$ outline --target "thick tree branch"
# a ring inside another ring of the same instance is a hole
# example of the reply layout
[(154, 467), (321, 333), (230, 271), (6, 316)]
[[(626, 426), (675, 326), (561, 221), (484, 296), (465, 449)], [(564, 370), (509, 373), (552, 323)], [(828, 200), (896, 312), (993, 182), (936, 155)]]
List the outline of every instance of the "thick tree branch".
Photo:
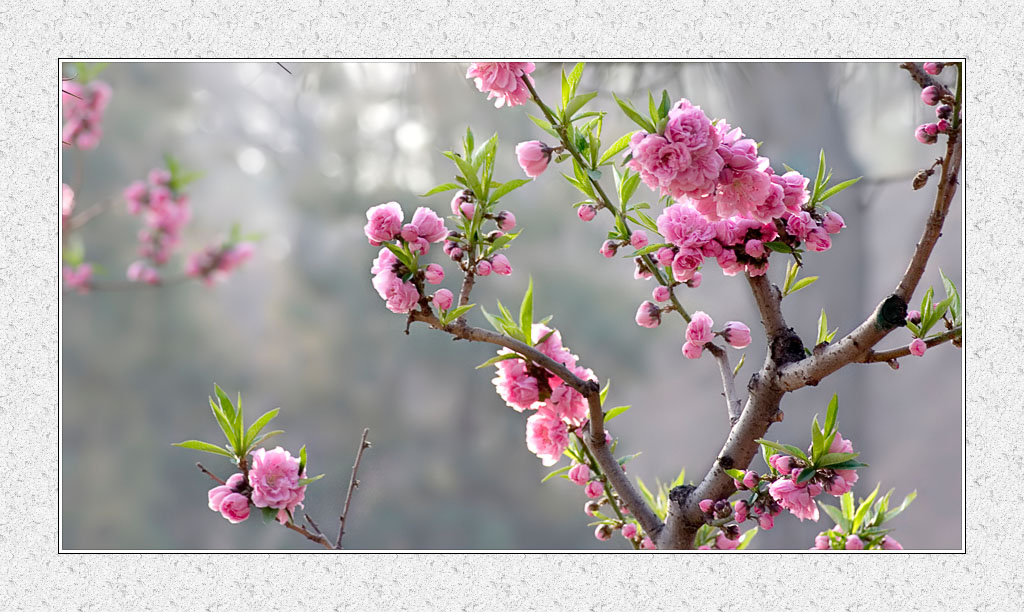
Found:
[(785, 333), (788, 329), (781, 311), (781, 292), (768, 281), (767, 277), (763, 275), (754, 277), (747, 275), (747, 279), (757, 305), (767, 337), (771, 340)]
[(587, 399), (589, 410), (589, 435), (583, 437), (584, 442), (595, 458), (611, 485), (636, 518), (646, 533), (655, 539), (662, 529), (662, 523), (626, 475), (605, 442), (604, 433), (604, 415), (601, 405), (599, 384), (595, 381), (586, 381), (579, 378), (563, 364), (555, 361), (535, 348), (508, 336), (468, 325), (464, 319), (460, 318), (445, 327), (428, 308), (421, 308), (409, 314), (410, 320), (424, 322), (434, 328), (465, 340), (489, 343), (507, 348), (557, 376)]
[[(911, 353), (909, 345), (897, 348), (883, 351), (869, 351), (858, 361), (864, 363), (869, 363), (888, 362), (894, 359), (909, 356)], [(926, 347), (931, 348), (962, 336), (962, 328), (958, 326), (940, 335), (931, 338), (925, 341)]]
[(350, 505), (354, 491), (359, 485), (359, 481), (357, 478), (358, 471), (364, 451), (370, 447), (370, 443), (367, 439), (369, 428), (364, 428), (361, 438), (359, 450), (357, 452), (356, 458), (352, 468), (349, 486), (340, 519), (340, 525), (335, 548), (342, 549), (342, 539), (345, 533), (345, 529)]

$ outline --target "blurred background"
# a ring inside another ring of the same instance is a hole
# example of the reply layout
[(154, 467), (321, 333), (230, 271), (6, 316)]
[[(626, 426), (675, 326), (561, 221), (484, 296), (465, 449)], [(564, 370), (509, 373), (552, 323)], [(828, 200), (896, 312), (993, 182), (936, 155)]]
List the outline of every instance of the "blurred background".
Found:
[[(165, 151), (205, 176), (190, 187), (194, 217), (172, 270), (181, 271), (183, 257), (224, 234), (233, 222), (265, 235), (254, 258), (225, 283), (63, 295), (62, 532), (64, 549), (312, 549), (315, 544), (257, 517), (234, 527), (207, 508), (206, 491), (214, 484), (194, 467), (197, 459), (224, 478), (232, 467), (222, 458), (170, 446), (186, 438), (222, 442), (206, 401), (216, 381), (232, 395), (241, 390), (249, 418), (280, 405), (277, 443), (294, 452), (307, 445), (310, 474), (328, 474), (307, 491), (306, 508), (326, 532), (334, 533), (362, 427), (369, 427), (373, 445), (364, 458), (345, 545), (354, 549), (627, 549), (624, 538), (598, 543), (583, 511), (583, 489), (560, 479), (539, 483), (548, 470), (524, 446), (525, 416), (506, 407), (492, 386), (493, 369), (473, 369), (495, 353), (491, 346), (460, 343), (418, 324), (405, 336), (405, 317), (388, 312), (370, 284), (369, 264), (376, 254), (361, 232), (368, 206), (396, 199), (409, 214), (422, 204), (447, 215), (450, 195), (417, 196), (454, 175), (441, 151), (457, 149), (468, 123), (481, 140), (499, 131), (498, 180), (522, 177), (513, 152), (516, 142), (547, 137), (526, 116), (532, 107), (494, 109), (466, 78), (467, 63), (295, 63), (203, 63), (113, 63), (98, 76), (114, 89), (98, 150), (64, 154), (64, 182), (79, 168), (77, 210), (110, 198), (160, 164)], [(913, 139), (913, 129), (935, 117), (919, 100), (919, 89), (895, 63), (590, 63), (579, 90), (602, 92), (590, 106), (606, 112), (605, 143), (634, 128), (613, 104), (612, 91), (644, 108), (648, 89), (690, 99), (763, 143), (762, 154), (814, 177), (819, 149), (824, 147), (836, 181), (863, 175), (864, 181), (829, 201), (848, 223), (829, 252), (806, 256), (804, 274), (822, 279), (784, 301), (786, 320), (812, 345), (821, 308), (842, 335), (858, 324), (893, 287), (905, 268), (934, 196), (934, 185), (912, 192), (910, 178), (942, 153)], [(674, 317), (653, 331), (634, 324), (636, 306), (651, 295), (652, 283), (633, 280), (630, 259), (605, 260), (598, 252), (609, 218), (582, 224), (569, 205), (580, 198), (553, 168), (503, 200), (525, 230), (508, 253), (516, 273), (478, 282), (473, 301), (491, 310), (496, 299), (517, 304), (532, 274), (538, 318), (551, 313), (567, 345), (603, 380), (612, 379), (609, 405), (634, 405), (610, 426), (623, 454), (642, 452), (628, 470), (648, 483), (671, 480), (684, 465), (690, 480), (702, 479), (729, 430), (714, 360), (687, 361), (680, 353), (684, 328)], [(916, 488), (919, 498), (891, 527), (907, 549), (959, 549), (962, 544), (962, 376), (960, 351), (947, 344), (920, 357), (903, 358), (898, 373), (883, 364), (849, 366), (820, 385), (787, 395), (769, 438), (807, 446), (811, 419), (838, 392), (840, 429), (872, 467), (863, 470), (854, 493), (865, 497), (878, 482), (898, 500)], [(682, 303), (717, 320), (745, 320), (756, 332), (740, 371), (740, 388), (762, 362), (765, 348), (753, 299), (742, 279), (724, 277), (712, 263), (699, 290), (683, 290)], [(104, 266), (107, 279), (120, 281), (135, 255), (138, 222), (120, 203), (82, 229), (87, 260)], [(915, 300), (931, 285), (943, 296), (939, 267), (952, 279), (961, 279), (962, 206), (959, 194)], [(788, 514), (754, 540), (754, 549), (807, 548), (830, 521), (800, 522)], [(535, 75), (541, 95), (553, 102), (558, 94), (558, 64), (539, 64)], [(882, 342), (885, 348), (908, 343), (911, 334), (900, 330)], [(768, 275), (779, 284), (785, 266), (778, 254)], [(446, 286), (457, 292), (456, 270), (448, 261)], [(487, 326), (477, 311), (470, 322)], [(439, 247), (430, 256), (444, 265)]]

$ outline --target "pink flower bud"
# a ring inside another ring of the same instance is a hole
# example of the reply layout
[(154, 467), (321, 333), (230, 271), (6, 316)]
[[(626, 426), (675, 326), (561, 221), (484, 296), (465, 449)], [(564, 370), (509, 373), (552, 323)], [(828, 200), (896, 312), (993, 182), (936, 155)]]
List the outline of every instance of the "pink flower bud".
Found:
[(568, 477), (571, 482), (581, 486), (585, 486), (589, 480), (590, 476), (590, 470), (588, 465), (584, 464), (579, 464), (577, 463), (572, 466), (568, 472)]
[(862, 540), (856, 535), (851, 535), (846, 538), (845, 546), (846, 550), (863, 550), (864, 544)]
[(703, 346), (687, 341), (682, 345), (682, 352), (685, 357), (689, 359), (696, 359), (700, 357), (703, 350)]
[(881, 544), (884, 550), (903, 550), (902, 545), (894, 538), (888, 535), (883, 537)]
[(837, 213), (833, 211), (829, 211), (824, 217), (822, 221), (822, 227), (830, 234), (837, 234), (842, 228), (846, 227), (843, 218)]
[(476, 268), (476, 274), (480, 276), (487, 276), (491, 274), (492, 270), (492, 266), (490, 262), (486, 260), (482, 260), (477, 263)]
[[(936, 124), (922, 124), (915, 131), (915, 138), (923, 144), (934, 144), (938, 138), (933, 134), (929, 134), (928, 130), (928, 126), (933, 126)], [(937, 126), (935, 126), (935, 131), (937, 134)]]
[(951, 128), (950, 122), (946, 119), (941, 119), (936, 123), (938, 131), (943, 133), (948, 132)]
[(693, 277), (689, 280), (685, 283), (690, 287), (696, 289), (701, 285), (702, 279), (702, 273), (698, 271), (693, 273)]
[(499, 229), (504, 232), (509, 232), (516, 226), (516, 219), (513, 213), (504, 210), (499, 212), (495, 219)]
[(589, 204), (581, 205), (577, 210), (577, 214), (579, 218), (583, 221), (588, 222), (594, 219), (596, 215), (596, 211), (595, 207)]
[(939, 105), (936, 109), (936, 115), (938, 119), (947, 119), (951, 118), (952, 114), (952, 108), (949, 104)]
[(709, 513), (713, 507), (715, 502), (711, 499), (703, 499), (698, 504), (701, 511), (705, 513)]
[(242, 522), (248, 518), (250, 513), (249, 504), (249, 499), (238, 493), (231, 492), (224, 496), (219, 505), (218, 509), (224, 518), (234, 524)]
[(921, 322), (921, 315), (920, 311), (914, 310), (909, 310), (907, 313), (906, 320), (916, 324)]
[(606, 240), (602, 245), (599, 251), (603, 256), (607, 258), (611, 258), (615, 256), (617, 252), (618, 247), (618, 243), (612, 240)]
[(723, 336), (727, 342), (733, 347), (737, 349), (741, 349), (747, 347), (751, 341), (751, 333), (749, 327), (743, 323), (738, 321), (730, 321), (725, 324), (723, 331)]
[(654, 328), (659, 326), (661, 322), (661, 311), (659, 307), (650, 301), (644, 301), (639, 307), (635, 317), (636, 323), (643, 327), (650, 328)]
[(698, 345), (702, 345), (713, 340), (713, 331), (712, 333), (713, 320), (704, 311), (696, 311), (692, 316), (687, 326), (686, 335), (688, 341)]
[(471, 201), (473, 197), (473, 193), (469, 189), (464, 189), (456, 192), (451, 201), (451, 210), (454, 215), (460, 214), (461, 208), (464, 203)]
[(649, 239), (645, 231), (641, 230), (637, 230), (631, 234), (630, 242), (634, 249), (639, 250), (645, 248), (649, 243)]
[(747, 470), (744, 475), (743, 484), (749, 489), (753, 489), (756, 487), (759, 480), (758, 474), (756, 472)]
[(459, 210), (462, 216), (468, 219), (474, 218), (476, 209), (474, 203), (470, 202), (465, 202), (460, 205)]
[(595, 532), (595, 538), (601, 541), (606, 541), (610, 539), (612, 535), (613, 531), (612, 526), (605, 524), (601, 524), (596, 527)]
[(513, 270), (507, 257), (503, 254), (498, 253), (491, 258), (491, 265), (494, 273), (503, 276), (507, 276), (511, 274)]
[(671, 296), (670, 288), (660, 285), (653, 290), (652, 295), (653, 299), (658, 302), (665, 302), (669, 300)]
[(450, 290), (442, 288), (433, 294), (433, 302), (436, 307), (441, 310), (447, 310), (451, 308), (454, 296)]
[(647, 550), (655, 550), (656, 546), (655, 545), (649, 536), (645, 536), (641, 543), (641, 548)]
[(587, 516), (593, 517), (600, 509), (600, 504), (596, 501), (590, 500), (585, 503), (584, 511)]
[(917, 356), (923, 356), (927, 348), (925, 341), (920, 338), (916, 338), (909, 344), (909, 349), (911, 354)]
[(749, 508), (748, 504), (746, 500), (741, 500), (736, 503), (734, 510), (734, 516), (737, 523), (741, 523), (745, 521), (748, 516)]
[(627, 539), (631, 539), (635, 538), (637, 533), (637, 526), (631, 523), (626, 523), (622, 528), (621, 533), (623, 537)]
[(454, 261), (460, 261), (464, 257), (464, 253), (462, 249), (458, 247), (452, 247), (449, 253), (449, 257)]
[(926, 62), (922, 65), (925, 72), (931, 75), (937, 75), (944, 69), (944, 64), (940, 62)]
[(815, 544), (814, 549), (825, 550), (830, 548), (830, 540), (828, 536), (824, 533), (819, 533), (815, 538)]
[(425, 268), (424, 276), (427, 283), (436, 285), (442, 282), (445, 276), (443, 268), (439, 264), (431, 263)]
[(658, 263), (663, 266), (671, 266), (676, 256), (676, 251), (669, 247), (662, 247), (656, 251), (655, 258)]
[(758, 522), (761, 529), (766, 530), (771, 530), (774, 525), (774, 520), (771, 515), (766, 513), (761, 515), (758, 519)]
[(822, 227), (815, 227), (808, 232), (805, 239), (808, 250), (815, 252), (822, 252), (830, 249), (832, 244), (828, 232)]
[(941, 97), (941, 92), (937, 86), (928, 86), (923, 89), (921, 95), (922, 101), (927, 105), (932, 106), (936, 105)]
[(759, 240), (753, 239), (746, 242), (745, 251), (749, 256), (756, 258), (762, 258), (766, 252), (762, 242)]
[(418, 231), (416, 226), (410, 223), (403, 226), (401, 232), (401, 238), (407, 242), (415, 242), (419, 237)]
[(727, 537), (725, 533), (720, 532), (716, 537), (715, 545), (718, 550), (733, 550), (737, 548), (740, 543), (738, 539), (731, 539)]
[(633, 277), (638, 280), (640, 279), (647, 280), (653, 277), (653, 273), (648, 268), (642, 257), (638, 257), (634, 260), (636, 265)]
[(788, 475), (795, 469), (793, 457), (787, 455), (781, 457), (777, 461), (775, 465), (780, 474), (784, 475)]
[(603, 484), (599, 481), (590, 481), (586, 486), (585, 490), (585, 494), (592, 499), (600, 497), (604, 492), (604, 488)]
[(519, 164), (529, 178), (535, 178), (545, 171), (550, 160), (552, 149), (540, 141), (535, 140), (519, 143), (515, 150)]

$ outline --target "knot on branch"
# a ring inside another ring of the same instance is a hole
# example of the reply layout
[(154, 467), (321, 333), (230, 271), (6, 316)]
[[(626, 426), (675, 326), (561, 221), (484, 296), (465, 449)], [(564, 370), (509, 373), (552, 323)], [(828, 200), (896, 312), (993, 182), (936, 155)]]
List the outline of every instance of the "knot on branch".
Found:
[(908, 309), (906, 301), (894, 294), (887, 297), (880, 305), (877, 311), (875, 323), (879, 329), (887, 331), (899, 327), (905, 326)]
[(681, 485), (671, 489), (669, 493), (669, 498), (670, 502), (675, 503), (681, 509), (683, 508), (689, 496), (696, 488), (694, 485)]
[(777, 335), (772, 339), (771, 346), (772, 359), (776, 365), (781, 367), (786, 364), (796, 362), (804, 359), (806, 355), (803, 343), (801, 339), (792, 328), (786, 328), (785, 331)]

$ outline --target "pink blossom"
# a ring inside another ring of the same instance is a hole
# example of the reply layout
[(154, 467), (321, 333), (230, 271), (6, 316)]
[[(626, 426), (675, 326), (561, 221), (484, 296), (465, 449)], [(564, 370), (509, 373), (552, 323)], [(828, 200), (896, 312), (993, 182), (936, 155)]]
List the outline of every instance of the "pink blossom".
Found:
[(511, 107), (525, 104), (530, 98), (530, 92), (523, 80), (528, 80), (531, 85), (534, 80), (528, 75), (535, 70), (535, 64), (531, 62), (477, 62), (470, 65), (466, 77), (473, 79), (479, 91), (488, 93), (488, 100), (496, 98), (495, 106), (500, 108), (506, 104)]
[(649, 238), (644, 230), (635, 230), (630, 237), (630, 242), (634, 249), (641, 250), (649, 244)]
[(635, 317), (636, 323), (640, 326), (648, 328), (654, 328), (659, 326), (661, 322), (661, 309), (655, 304), (649, 301), (644, 301), (639, 307)]
[(690, 321), (687, 326), (686, 335), (688, 341), (698, 345), (702, 345), (713, 340), (714, 336), (712, 331), (713, 321), (710, 316), (702, 311), (696, 311), (692, 316)]
[(942, 93), (938, 87), (934, 86), (929, 86), (922, 89), (921, 96), (922, 101), (927, 105), (932, 106), (936, 105), (941, 97)]
[(749, 345), (751, 341), (751, 333), (749, 327), (743, 323), (738, 321), (730, 321), (725, 324), (723, 331), (723, 336), (727, 343), (737, 349), (742, 349)]
[(674, 260), (676, 255), (676, 250), (669, 247), (662, 247), (655, 252), (655, 260), (661, 265), (666, 266), (670, 266)]
[[(552, 149), (543, 142), (536, 140), (519, 143), (515, 150), (518, 162), (528, 177), (535, 178), (545, 171), (551, 158)], [(582, 219), (582, 213), (580, 213)]]
[(882, 549), (887, 550), (903, 550), (902, 545), (894, 538), (888, 535), (883, 537), (881, 543)]
[(681, 99), (670, 109), (665, 130), (665, 137), (672, 142), (684, 145), (693, 157), (698, 157), (712, 152), (719, 144), (720, 138), (709, 119), (699, 106), (695, 106), (685, 99)]
[[(568, 424), (579, 425), (587, 418), (587, 402), (583, 395), (569, 385), (562, 383), (555, 387), (547, 403), (559, 418)], [(584, 380), (592, 379), (592, 372), (583, 368), (576, 368), (574, 372)]]
[(76, 267), (68, 266), (63, 266), (63, 274), (64, 280), (68, 287), (74, 289), (79, 293), (84, 294), (89, 292), (92, 287), (92, 280), (93, 270), (90, 264), (81, 264)]
[(441, 310), (449, 310), (452, 304), (454, 296), (450, 290), (442, 288), (437, 291), (433, 294), (433, 302), (436, 307)]
[(606, 240), (602, 245), (599, 251), (603, 256), (607, 258), (611, 258), (615, 256), (617, 252), (618, 247), (618, 243), (612, 240)]
[(747, 500), (740, 500), (736, 502), (734, 509), (734, 518), (737, 523), (742, 523), (747, 519), (749, 511), (749, 506)]
[(740, 543), (739, 539), (730, 539), (723, 533), (720, 532), (716, 537), (715, 543), (715, 547), (720, 550), (733, 550), (737, 548)]
[(752, 277), (763, 276), (767, 271), (769, 267), (769, 262), (765, 260), (760, 262), (746, 264), (745, 267), (748, 276)]
[(813, 498), (821, 493), (822, 487), (816, 484), (798, 484), (793, 480), (786, 478), (777, 480), (769, 486), (769, 492), (774, 500), (784, 508), (789, 510), (802, 521), (806, 518), (817, 522), (819, 515), (818, 508)]
[(427, 283), (436, 285), (441, 283), (445, 276), (443, 268), (438, 264), (432, 263), (427, 265), (424, 271), (424, 277)]
[(221, 513), (223, 517), (233, 524), (239, 523), (247, 519), (250, 513), (249, 504), (249, 499), (239, 493), (231, 492), (224, 496), (219, 505), (218, 509)]
[(665, 208), (656, 221), (658, 231), (670, 243), (678, 247), (699, 247), (716, 237), (715, 227), (707, 222), (692, 206), (677, 203)]
[(703, 345), (692, 343), (694, 342), (686, 341), (682, 347), (682, 352), (685, 357), (689, 359), (696, 359), (701, 356), (703, 349)]
[(786, 212), (784, 194), (784, 188), (779, 184), (774, 181), (770, 181), (767, 194), (764, 200), (754, 205), (748, 213), (751, 218), (763, 223), (770, 223), (776, 218), (780, 217)]
[(492, 270), (495, 274), (502, 276), (507, 276), (511, 274), (513, 270), (507, 257), (503, 254), (500, 253), (495, 255), (490, 259)]
[(864, 544), (860, 537), (856, 535), (851, 535), (846, 538), (845, 545), (845, 550), (864, 550)]
[(921, 312), (916, 310), (909, 310), (906, 317), (906, 320), (912, 322), (916, 324), (921, 321)]
[(66, 120), (62, 132), (62, 141), (83, 150), (89, 150), (97, 147), (102, 137), (102, 122), (105, 109), (112, 95), (110, 86), (100, 81), (93, 81), (84, 85), (74, 81), (67, 81), (62, 84), (62, 97), (64, 105), (64, 116)]
[(719, 177), (719, 184), (715, 196), (715, 203), (718, 216), (722, 218), (733, 216), (750, 216), (755, 207), (764, 202), (768, 196), (772, 184), (768, 175), (757, 167), (755, 154), (755, 161), (748, 167), (738, 169), (730, 165), (738, 159), (746, 160), (746, 156), (736, 156), (722, 171)]
[(127, 280), (134, 282), (140, 282), (151, 285), (160, 285), (161, 279), (159, 271), (154, 268), (147, 265), (145, 261), (139, 260), (129, 265), (126, 272)]
[(745, 486), (749, 489), (753, 489), (756, 487), (759, 480), (759, 475), (755, 472), (749, 470), (745, 472), (744, 477), (742, 481)]
[(504, 232), (510, 232), (516, 225), (516, 219), (513, 213), (504, 210), (499, 212), (495, 218), (496, 223), (499, 229)]
[(621, 528), (621, 533), (623, 537), (630, 540), (636, 537), (637, 533), (637, 528), (635, 524), (631, 523), (627, 523)]
[(940, 62), (923, 62), (923, 68), (925, 72), (931, 75), (937, 75), (943, 70), (944, 64)]
[(709, 513), (714, 505), (714, 500), (710, 499), (702, 499), (698, 504), (701, 511), (705, 513)]
[(909, 344), (909, 349), (911, 354), (917, 356), (923, 356), (927, 348), (925, 341), (920, 338), (916, 338)]
[(666, 302), (670, 299), (671, 295), (671, 291), (667, 286), (659, 285), (653, 290), (652, 295), (653, 299), (658, 302)]
[(66, 222), (71, 217), (74, 207), (74, 193), (71, 187), (66, 184), (62, 184), (62, 222)]
[(767, 531), (772, 529), (774, 525), (774, 519), (771, 515), (766, 513), (757, 518), (760, 528)]
[(943, 118), (938, 120), (936, 124), (938, 131), (944, 133), (950, 131), (951, 127), (951, 123), (947, 119)]
[(689, 280), (696, 273), (697, 269), (703, 262), (703, 255), (700, 251), (693, 247), (684, 247), (679, 249), (672, 263), (672, 270), (678, 280), (682, 281)]
[(844, 220), (839, 214), (833, 211), (829, 211), (824, 217), (822, 221), (822, 227), (830, 234), (837, 234), (842, 228), (846, 227)]
[(420, 296), (415, 284), (409, 281), (403, 281), (398, 277), (394, 277), (384, 286), (384, 294), (387, 308), (394, 313), (404, 314), (410, 312), (416, 305)]
[(816, 225), (808, 212), (803, 211), (790, 217), (787, 222), (787, 232), (791, 235), (801, 240), (806, 239), (807, 235)]
[(595, 501), (591, 500), (586, 502), (584, 506), (584, 513), (588, 516), (593, 517), (600, 508), (600, 504)]
[(596, 216), (596, 210), (594, 206), (589, 204), (584, 204), (577, 209), (577, 214), (580, 220), (587, 222), (592, 221)]
[(480, 276), (487, 276), (491, 274), (492, 270), (492, 264), (487, 260), (485, 259), (478, 262), (475, 268), (476, 274)]
[(808, 232), (806, 236), (806, 243), (808, 250), (815, 252), (822, 252), (831, 248), (831, 239), (826, 230), (822, 227), (815, 227)]
[(915, 131), (915, 138), (923, 144), (934, 144), (937, 140), (938, 126), (933, 123), (928, 124), (923, 124), (917, 127)]
[(609, 525), (605, 524), (599, 524), (595, 529), (595, 538), (601, 541), (606, 541), (610, 539), (614, 530)]
[(585, 494), (590, 498), (595, 499), (601, 496), (604, 492), (604, 488), (603, 484), (599, 481), (594, 480), (588, 483), (585, 489)]
[(672, 192), (671, 186), (679, 174), (690, 167), (692, 156), (684, 143), (674, 143), (659, 135), (638, 132), (631, 138), (630, 147), (632, 158), (627, 165), (638, 172), (645, 183), (652, 189), (659, 190), (664, 196)]
[[(279, 446), (269, 452), (262, 447), (251, 453), (252, 463), (248, 476), (249, 484), (252, 488), (252, 501), (255, 506), (262, 508), (267, 507), (282, 510), (292, 510), (302, 502), (306, 485), (300, 485), (299, 480), (305, 475), (299, 473), (299, 458), (291, 456), (289, 452)], [(277, 519), (281, 520), (280, 512)]]
[(234, 244), (212, 245), (199, 252), (189, 255), (185, 264), (185, 272), (187, 276), (202, 279), (207, 286), (227, 278), (231, 272), (238, 268), (252, 256), (254, 249), (252, 243), (243, 243)]
[(815, 538), (815, 545), (813, 549), (824, 550), (830, 549), (830, 545), (831, 546), (829, 537), (824, 533), (819, 533)]
[(764, 257), (765, 251), (762, 241), (754, 239), (747, 241), (744, 249), (747, 255), (756, 258)]
[(539, 389), (537, 380), (528, 374), (525, 363), (518, 359), (499, 361), (496, 365), (498, 372), (498, 376), (492, 380), (498, 394), (511, 407), (519, 412), (532, 407), (539, 398)]
[[(463, 206), (464, 204), (473, 202), (473, 194), (469, 189), (464, 189), (456, 192), (451, 201), (451, 208), (452, 214), (457, 215), (462, 214)], [(471, 218), (474, 215), (466, 215)]]
[(590, 470), (588, 465), (584, 464), (574, 463), (568, 472), (568, 477), (571, 482), (581, 486), (585, 486), (589, 480), (590, 476)]
[(779, 182), (783, 188), (784, 192), (784, 205), (787, 210), (795, 215), (801, 212), (802, 206), (810, 200), (810, 194), (806, 188), (810, 180), (795, 171), (789, 171), (779, 177), (773, 177), (773, 182)]
[(394, 239), (402, 229), (404, 214), (399, 204), (394, 201), (374, 206), (367, 210), (366, 215), (368, 221), (364, 228), (364, 232), (372, 246), (378, 246), (382, 243)]
[(638, 257), (634, 260), (636, 265), (633, 274), (633, 278), (639, 280), (648, 280), (653, 277), (653, 273), (648, 269), (647, 265), (641, 257)]
[(655, 545), (649, 536), (645, 536), (641, 543), (641, 548), (647, 550), (655, 550), (656, 546)]
[(242, 473), (234, 473), (226, 480), (224, 484), (213, 488), (208, 492), (209, 508), (214, 511), (219, 511), (221, 501), (229, 494), (235, 492), (240, 488), (239, 485), (244, 481), (244, 477)]
[[(444, 225), (444, 221), (431, 209), (424, 207), (419, 207), (414, 214), (411, 223), (405, 227), (411, 226), (417, 237), (422, 238), (431, 243), (436, 243), (444, 240), (447, 235), (447, 230)], [(403, 237), (409, 242), (413, 242), (415, 238), (410, 239), (406, 237), (403, 229)]]

